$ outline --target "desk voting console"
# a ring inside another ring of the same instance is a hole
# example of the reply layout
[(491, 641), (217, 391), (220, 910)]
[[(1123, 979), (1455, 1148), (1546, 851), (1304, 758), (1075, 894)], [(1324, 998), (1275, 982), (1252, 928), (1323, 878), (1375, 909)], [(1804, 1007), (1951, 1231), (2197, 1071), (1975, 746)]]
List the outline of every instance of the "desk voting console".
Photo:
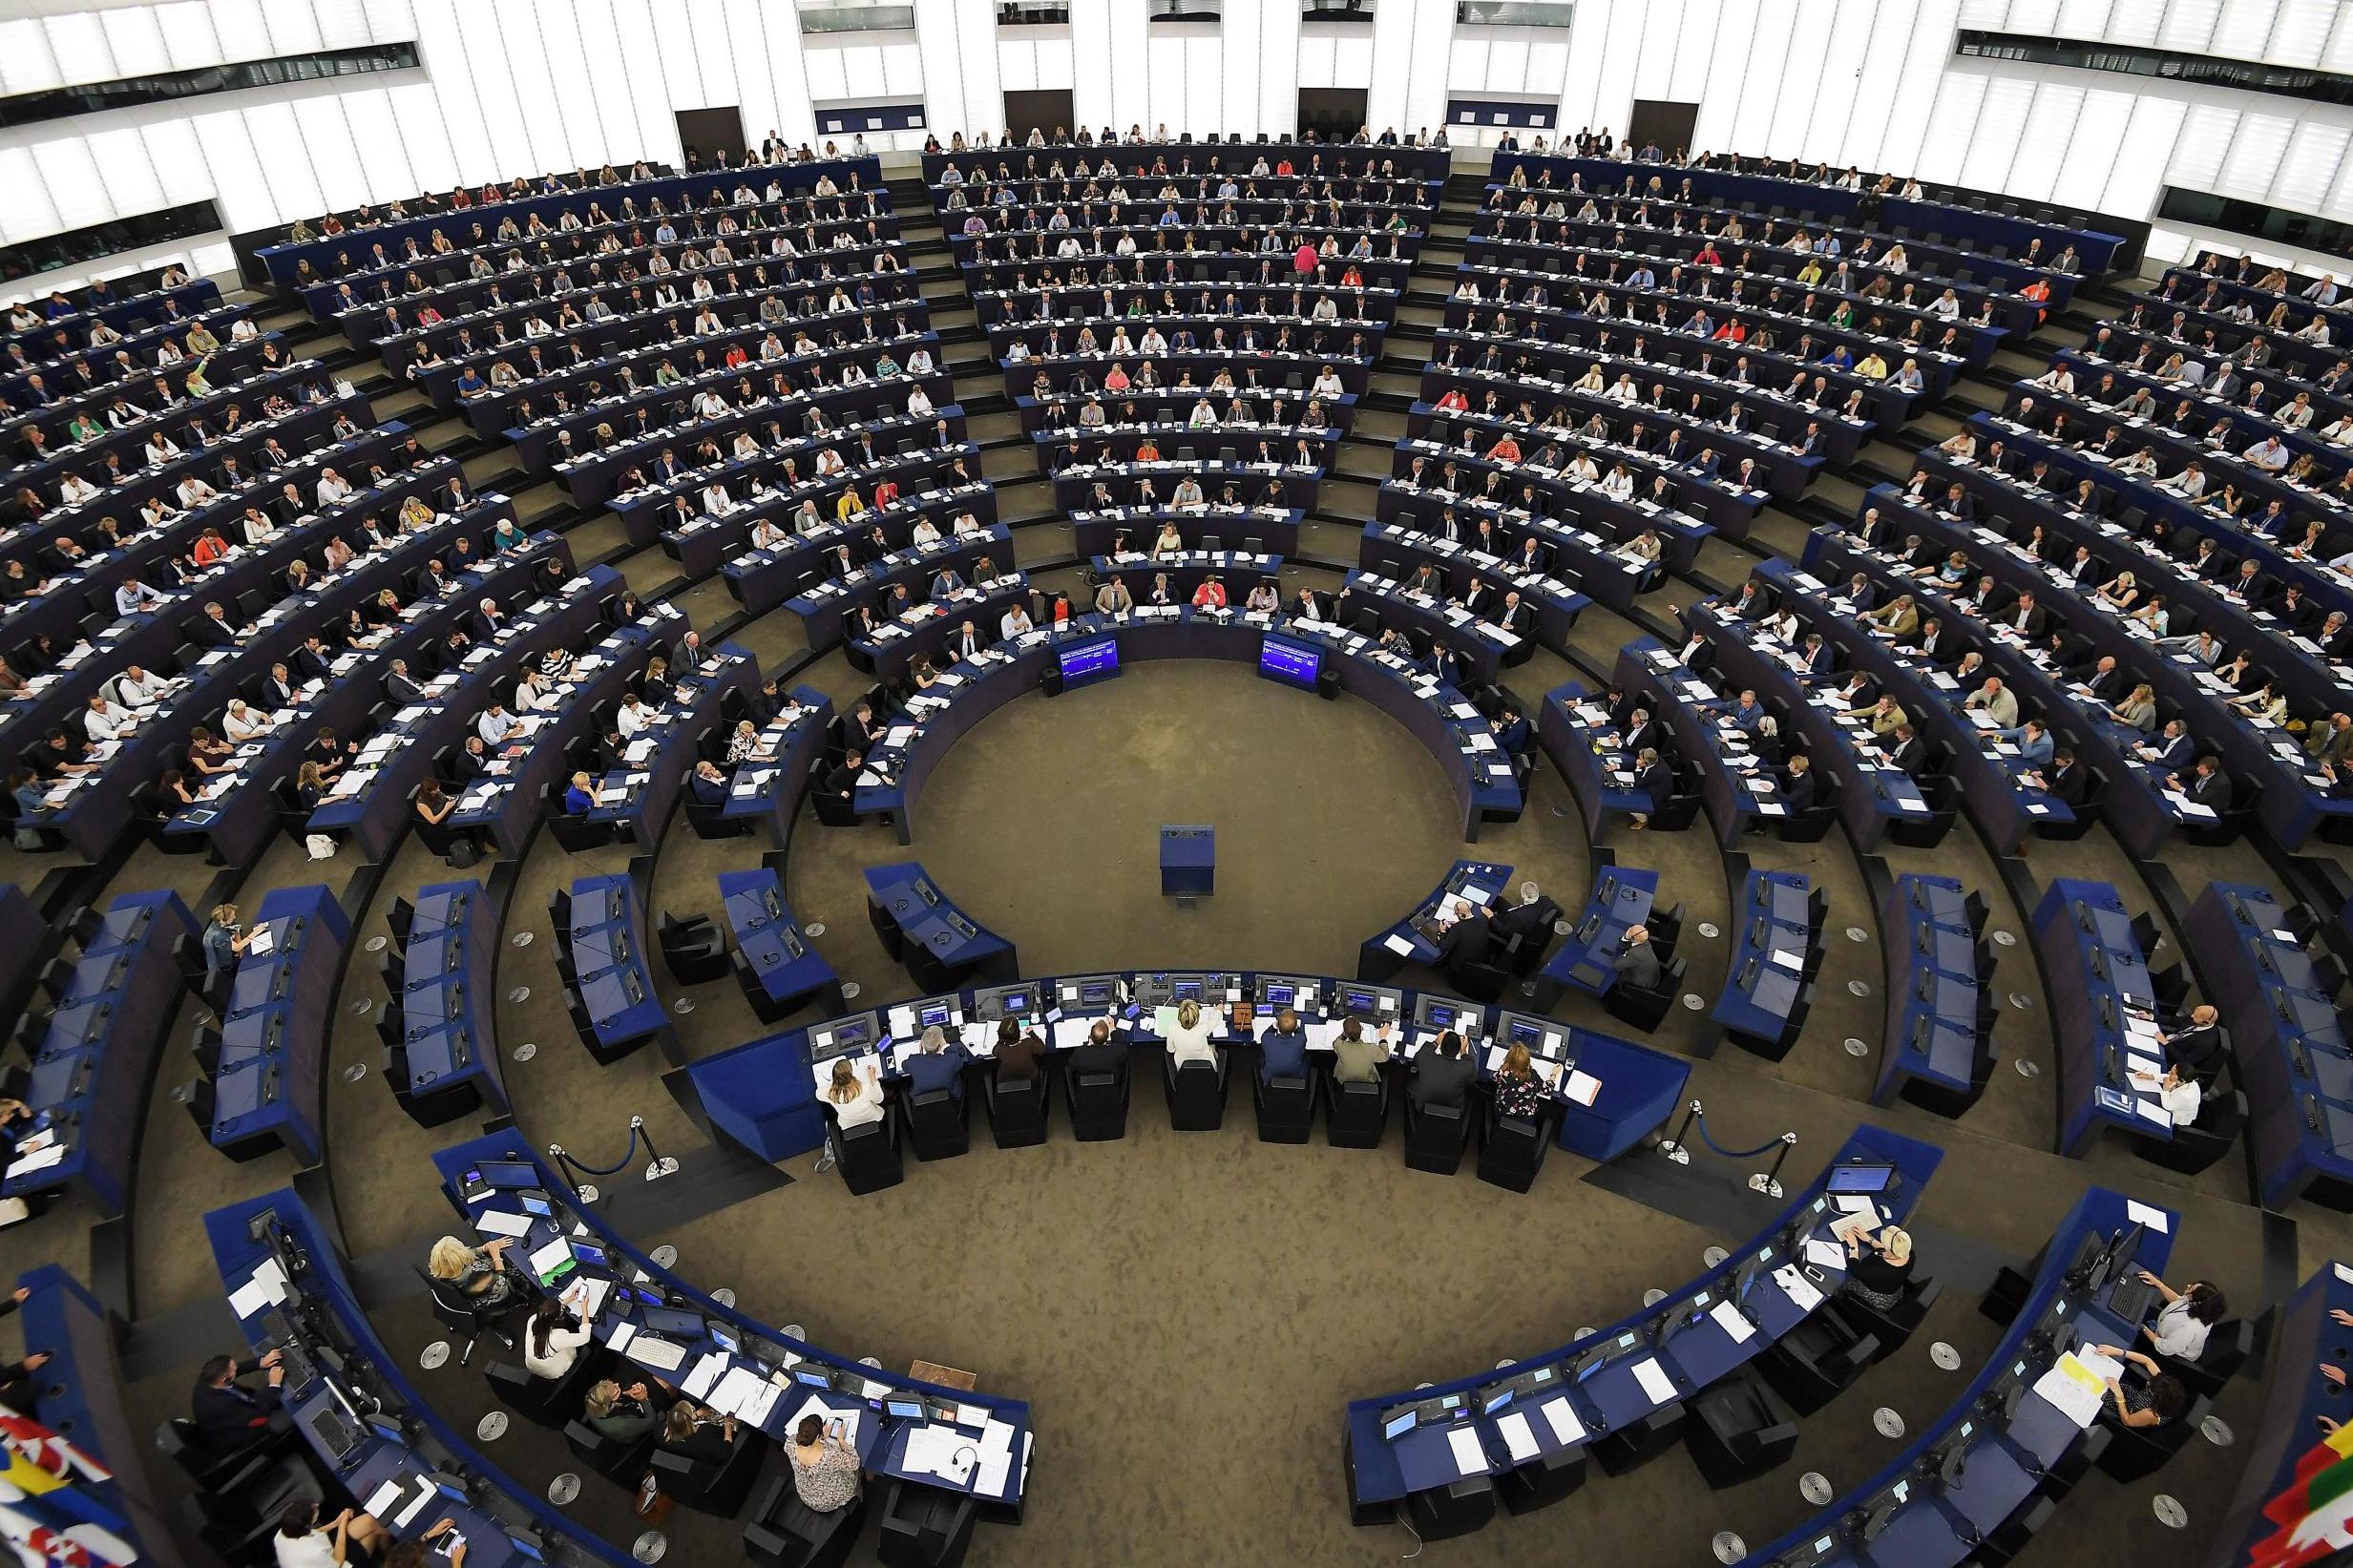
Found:
[(216, 1147), (242, 1158), (281, 1143), (307, 1167), (323, 1159), (325, 1065), (350, 923), (332, 892), (324, 885), (271, 889), (258, 910), (254, 930), (267, 933), (246, 949), (234, 976), (222, 1022), (211, 1139)]
[(1872, 1101), (1885, 1105), (1893, 1095), (1944, 1115), (1957, 1116), (1973, 1104), (1988, 1080), (1993, 1060), (1989, 1039), (1992, 1000), (1980, 984), (1981, 959), (1971, 907), (1958, 879), (1906, 872), (1895, 879), (1880, 910), (1887, 1018)]
[(486, 1102), (500, 1116), (509, 1109), (494, 1035), (499, 911), (480, 880), (430, 884), (419, 889), (399, 966), (386, 968), (397, 980), (398, 1041), (387, 1040), (389, 1071), (405, 1109), (423, 1125), (437, 1125)]
[(764, 1022), (774, 1023), (813, 997), (821, 998), (834, 1011), (844, 1005), (836, 973), (810, 943), (785, 900), (781, 863), (755, 869), (722, 872), (718, 879), (724, 913), (734, 941), (734, 972), (749, 1004)]
[(2132, 1280), (2139, 1267), (2162, 1274), (2178, 1217), (2097, 1187), (2089, 1189), (2061, 1223), (2040, 1257), (2032, 1288), (1988, 1361), (1943, 1416), (1925, 1424), (1893, 1461), (1803, 1525), (1745, 1558), (1737, 1568), (1831, 1568), (1835, 1565), (1901, 1564), (1904, 1568), (1956, 1568), (2012, 1516), (2032, 1505), (2043, 1481), (2081, 1445), (2107, 1396), (2101, 1379), (2118, 1365), (2083, 1348), (2099, 1343), (2132, 1348), (2151, 1293)]
[(2230, 1035), (2234, 1061), (2248, 1098), (2248, 1121), (2265, 1204), (2278, 1207), (2300, 1195), (2341, 1205), (2353, 1198), (2353, 1051), (2311, 957), (2288, 928), (2287, 910), (2270, 889), (2253, 885), (2210, 883), (2194, 902), (2183, 937), (2199, 956), (2199, 972)]
[(185, 992), (173, 949), (178, 940), (197, 941), (199, 929), (176, 892), (125, 893), (115, 900), (85, 946), (57, 1005), (46, 1019), (28, 1020), (22, 1033), (33, 1064), (20, 1098), (35, 1117), (33, 1131), (16, 1141), (14, 1158), (0, 1180), (0, 1197), (20, 1198), (63, 1187), (78, 1188), (98, 1213), (111, 1217), (124, 1213), (151, 1088), (171, 1019)]
[(1651, 1306), (1543, 1355), (1460, 1378), (1350, 1403), (1345, 1417), (1342, 1456), (1356, 1524), (1388, 1523), (1410, 1495), (1435, 1494), (1441, 1512), (1493, 1513), (1491, 1477), (1526, 1467), (1580, 1466), (1592, 1441), (1641, 1424), (1732, 1374), (1806, 1320), (1844, 1283), (1845, 1248), (1833, 1230), (1854, 1212), (1900, 1223), (1910, 1214), (1943, 1157), (1940, 1149), (1863, 1125), (1779, 1217), (1716, 1266)]
[(1387, 981), (1408, 964), (1436, 965), (1439, 960), (1437, 941), (1453, 920), (1453, 905), (1460, 900), (1492, 915), (1511, 887), (1512, 866), (1460, 859), (1434, 891), (1419, 902), (1413, 912), (1361, 942), (1356, 978), (1374, 982)]
[(1563, 989), (1571, 988), (1598, 996), (1607, 993), (1616, 979), (1614, 965), (1628, 929), (1646, 923), (1653, 909), (1659, 884), (1658, 872), (1607, 864), (1597, 873), (1594, 889), (1574, 926), (1540, 972), (1540, 987), (1550, 987), (1550, 996), (1555, 999)]
[(573, 993), (573, 1017), (584, 1042), (599, 1061), (609, 1062), (667, 1031), (666, 1014), (655, 988), (647, 954), (643, 901), (634, 880), (624, 873), (580, 878), (572, 885), (568, 899), (559, 894), (555, 909), (557, 939), (573, 971), (567, 981)]
[(870, 920), (881, 943), (893, 958), (903, 962), (918, 985), (928, 990), (954, 990), (972, 979), (1010, 980), (1019, 972), (1016, 947), (986, 930), (946, 897), (918, 862), (904, 862), (866, 868)]
[(1057, 1057), (1082, 1042), (1093, 1021), (1107, 1017), (1132, 1047), (1158, 1048), (1161, 1011), (1188, 999), (1202, 1002), (1227, 1025), (1216, 1044), (1250, 1049), (1282, 1008), (1292, 1008), (1305, 1023), (1312, 1058), (1328, 1053), (1344, 1018), (1358, 1018), (1368, 1034), (1391, 1030), (1389, 1071), (1397, 1076), (1447, 1028), (1478, 1043), (1481, 1073), (1491, 1076), (1511, 1042), (1526, 1044), (1552, 1094), (1560, 1146), (1589, 1160), (1607, 1161), (1657, 1131), (1679, 1110), (1691, 1065), (1682, 1057), (1533, 1014), (1366, 981), (1271, 972), (1133, 971), (1035, 978), (938, 993), (828, 1020), (733, 1049), (690, 1065), (686, 1073), (709, 1119), (730, 1140), (764, 1160), (779, 1161), (822, 1144), (829, 1120), (818, 1092), (837, 1058), (877, 1056), (893, 1079), (928, 1027), (939, 1027), (964, 1045), (981, 1072), (993, 1061), (998, 1025), (1008, 1017), (1037, 1031)]
[(1826, 899), (1817, 904), (1805, 872), (1749, 870), (1730, 915), (1735, 933), (1723, 990), (1711, 1016), (1734, 1043), (1777, 1060), (1796, 1036), (1811, 1000), (1812, 976), (1819, 965)]
[(787, 1335), (714, 1299), (659, 1265), (583, 1204), (523, 1139), (510, 1130), (436, 1152), (434, 1162), (451, 1203), (482, 1240), (507, 1235), (541, 1287), (566, 1295), (602, 1347), (659, 1374), (685, 1393), (781, 1444), (807, 1412), (848, 1420), (865, 1471), (973, 1499), (981, 1517), (1019, 1524), (1032, 1454), (1032, 1428), (1026, 1403), (955, 1390), (890, 1372)]
[(398, 1539), (417, 1539), (445, 1517), (466, 1540), (468, 1568), (527, 1568), (542, 1561), (634, 1568), (630, 1554), (572, 1524), (560, 1512), (498, 1469), (411, 1384), (402, 1362), (377, 1336), (330, 1232), (291, 1189), (281, 1189), (207, 1213), (204, 1223), (231, 1311), (253, 1354), (282, 1348), (290, 1367), (280, 1398), (321, 1474), (329, 1477)]
[(2171, 1139), (2173, 1119), (2158, 1099), (2165, 1065), (2149, 967), (2131, 917), (2114, 886), (2061, 878), (2053, 882), (2034, 909), (2031, 925), (2050, 998), (2058, 1047), (2061, 1111), (2060, 1152), (2080, 1157), (2102, 1130), (2111, 1129), (2143, 1138)]

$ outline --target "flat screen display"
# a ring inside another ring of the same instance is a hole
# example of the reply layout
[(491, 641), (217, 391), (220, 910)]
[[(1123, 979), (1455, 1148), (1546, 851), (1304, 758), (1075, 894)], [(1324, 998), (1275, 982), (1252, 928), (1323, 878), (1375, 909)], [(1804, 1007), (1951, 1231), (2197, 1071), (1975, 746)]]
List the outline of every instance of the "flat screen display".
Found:
[(1084, 682), (1113, 677), (1119, 672), (1119, 650), (1116, 638), (1104, 637), (1061, 646), (1056, 651), (1064, 688)]
[(1264, 677), (1307, 689), (1314, 689), (1320, 674), (1322, 652), (1317, 649), (1270, 637), (1262, 644), (1260, 672)]

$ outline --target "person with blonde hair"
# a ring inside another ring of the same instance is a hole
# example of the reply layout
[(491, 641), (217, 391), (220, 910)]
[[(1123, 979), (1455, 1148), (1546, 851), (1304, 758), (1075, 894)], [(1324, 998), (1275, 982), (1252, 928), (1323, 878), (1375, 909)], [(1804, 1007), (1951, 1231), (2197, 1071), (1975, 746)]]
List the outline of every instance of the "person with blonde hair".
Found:
[(515, 1276), (508, 1271), (504, 1256), (514, 1244), (512, 1238), (498, 1237), (478, 1247), (453, 1236), (444, 1236), (434, 1244), (429, 1256), (429, 1271), (435, 1282), (451, 1287), (477, 1312), (493, 1312), (515, 1302), (518, 1289)]
[(1212, 1037), (1219, 1032), (1217, 1015), (1205, 1009), (1198, 1000), (1188, 998), (1176, 1005), (1173, 1024), (1167, 1034), (1166, 1041), (1170, 1066), (1180, 1069), (1195, 1061), (1216, 1068), (1218, 1059)]
[(826, 1098), (840, 1126), (847, 1127), (881, 1120), (886, 1104), (879, 1079), (879, 1058), (867, 1057), (865, 1072), (859, 1072), (851, 1057), (845, 1056), (835, 1059), (826, 1090)]
[(1848, 1278), (1843, 1290), (1866, 1307), (1881, 1312), (1892, 1310), (1901, 1301), (1913, 1266), (1913, 1242), (1908, 1232), (1891, 1223), (1876, 1230), (1858, 1225), (1846, 1239)]
[(659, 1419), (653, 1411), (646, 1385), (641, 1380), (625, 1389), (610, 1378), (593, 1384), (583, 1401), (583, 1416), (587, 1424), (604, 1437), (622, 1444), (635, 1444), (653, 1432)]

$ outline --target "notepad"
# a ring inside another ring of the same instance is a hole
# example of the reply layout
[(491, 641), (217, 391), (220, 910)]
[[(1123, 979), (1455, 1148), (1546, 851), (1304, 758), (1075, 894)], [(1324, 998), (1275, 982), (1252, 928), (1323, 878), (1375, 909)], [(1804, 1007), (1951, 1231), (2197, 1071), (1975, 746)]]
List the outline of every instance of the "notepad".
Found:
[(1461, 1425), (1450, 1431), (1447, 1435), (1449, 1447), (1460, 1474), (1465, 1476), (1487, 1474), (1490, 1466), (1475, 1429)]
[(1581, 1420), (1565, 1395), (1559, 1395), (1537, 1408), (1545, 1417), (1558, 1442), (1566, 1445), (1582, 1441), (1587, 1435)]
[(2168, 1233), (2170, 1229), (2168, 1214), (2164, 1211), (2128, 1199), (2126, 1205), (2128, 1220), (2160, 1233)]
[(1521, 1411), (1511, 1411), (1496, 1421), (1497, 1430), (1505, 1442), (1514, 1464), (1523, 1463), (1537, 1456), (1540, 1449), (1526, 1414)]
[(1384, 937), (1382, 945), (1400, 956), (1411, 957), (1416, 950), (1412, 939), (1402, 934), (1394, 932)]
[(1561, 1091), (1565, 1098), (1581, 1105), (1589, 1107), (1594, 1104), (1603, 1083), (1598, 1078), (1581, 1070), (1571, 1070), (1561, 1087)]
[(1736, 1345), (1744, 1343), (1755, 1333), (1754, 1328), (1730, 1301), (1719, 1301), (1709, 1310), (1709, 1316)]
[(683, 1391), (690, 1398), (702, 1400), (709, 1393), (727, 1365), (728, 1357), (723, 1352), (712, 1352), (702, 1357), (682, 1384)]
[(1631, 1364), (1631, 1372), (1646, 1394), (1656, 1403), (1663, 1405), (1673, 1401), (1678, 1397), (1672, 1379), (1653, 1357), (1644, 1357)]
[(1844, 1255), (1840, 1247), (1830, 1242), (1817, 1238), (1809, 1238), (1805, 1244), (1803, 1253), (1805, 1261), (1824, 1269), (1843, 1267)]
[(1818, 1289), (1794, 1267), (1784, 1266), (1775, 1270), (1773, 1276), (1775, 1282), (1800, 1312), (1809, 1312), (1824, 1299)]

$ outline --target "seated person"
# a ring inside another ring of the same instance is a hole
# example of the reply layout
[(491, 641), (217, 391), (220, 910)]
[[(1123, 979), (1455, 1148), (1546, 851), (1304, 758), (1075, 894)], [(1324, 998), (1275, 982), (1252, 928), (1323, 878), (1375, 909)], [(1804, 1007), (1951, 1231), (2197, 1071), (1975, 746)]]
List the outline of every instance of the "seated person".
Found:
[(911, 1098), (944, 1089), (957, 1101), (961, 1102), (963, 1091), (962, 1073), (972, 1058), (961, 1041), (950, 1043), (940, 1026), (926, 1027), (918, 1050), (906, 1058), (903, 1066), (911, 1080), (909, 1091)]
[[(273, 1349), (255, 1359), (241, 1361), (226, 1355), (212, 1356), (201, 1366), (189, 1411), (201, 1446), (215, 1454), (231, 1454), (274, 1430), (290, 1430), (290, 1418), (283, 1413), (280, 1401), (284, 1371), (279, 1351)], [(238, 1380), (258, 1371), (267, 1373), (266, 1387), (258, 1390), (242, 1387)]]
[(583, 1298), (578, 1286), (561, 1297), (543, 1297), (535, 1305), (524, 1337), (523, 1357), (526, 1368), (533, 1375), (557, 1382), (570, 1373), (582, 1348), (590, 1344), (594, 1338), (576, 1313), (574, 1305)]
[(1847, 1277), (1841, 1290), (1876, 1311), (1890, 1311), (1899, 1305), (1913, 1266), (1913, 1244), (1908, 1232), (1891, 1223), (1875, 1231), (1859, 1226), (1846, 1237)]
[(339, 1568), (347, 1563), (373, 1563), (389, 1544), (391, 1537), (372, 1516), (347, 1508), (328, 1519), (321, 1519), (322, 1505), (314, 1499), (299, 1499), (286, 1507), (272, 1539), (278, 1568)]
[(434, 1244), (429, 1256), (429, 1272), (438, 1292), (446, 1301), (466, 1306), (477, 1314), (494, 1314), (519, 1305), (525, 1290), (521, 1280), (505, 1259), (514, 1244), (513, 1238), (500, 1237), (477, 1246), (452, 1236), (445, 1236)]
[(1176, 1005), (1174, 1021), (1165, 1041), (1170, 1068), (1179, 1069), (1195, 1062), (1216, 1067), (1219, 1059), (1212, 1040), (1221, 1031), (1221, 1021), (1217, 1014), (1204, 1008), (1199, 1001), (1188, 998)]
[(861, 1466), (855, 1446), (848, 1439), (845, 1421), (837, 1417), (828, 1423), (812, 1412), (802, 1417), (787, 1449), (796, 1494), (802, 1505), (817, 1513), (834, 1513), (855, 1499), (860, 1488)]
[(2100, 1413), (2124, 1428), (2142, 1430), (2153, 1429), (2181, 1416), (2192, 1403), (2187, 1388), (2147, 1353), (2108, 1345), (2090, 1346), (2091, 1350), (2126, 1364), (2125, 1377), (2107, 1379), (2108, 1399)]
[(995, 1081), (1000, 1087), (1017, 1082), (1033, 1082), (1040, 1078), (1045, 1046), (1035, 1031), (1024, 1031), (1015, 1019), (1005, 1017), (998, 1025), (995, 1053)]
[(736, 1419), (683, 1399), (672, 1405), (664, 1419), (659, 1442), (660, 1448), (696, 1464), (717, 1468), (726, 1465), (738, 1434)]
[(1494, 1115), (1534, 1120), (1541, 1118), (1547, 1099), (1546, 1086), (1533, 1069), (1531, 1056), (1524, 1044), (1515, 1041), (1508, 1049), (1492, 1080), (1491, 1091)]
[(1066, 1065), (1067, 1072), (1073, 1081), (1080, 1077), (1108, 1074), (1123, 1081), (1127, 1074), (1128, 1042), (1108, 1018), (1100, 1018), (1091, 1024), (1084, 1043), (1072, 1052)]
[(1260, 1037), (1259, 1079), (1262, 1085), (1270, 1085), (1278, 1077), (1304, 1079), (1307, 1075), (1307, 1035), (1294, 1010), (1287, 1007), (1280, 1010), (1273, 1024)]
[(1418, 1108), (1463, 1106), (1466, 1092), (1476, 1077), (1476, 1069), (1468, 1057), (1466, 1045), (1459, 1031), (1445, 1030), (1417, 1056), (1408, 1093), (1411, 1103)]
[(652, 1410), (648, 1389), (641, 1380), (625, 1389), (609, 1378), (592, 1385), (584, 1400), (582, 1416), (586, 1424), (607, 1439), (623, 1444), (635, 1444), (653, 1433), (659, 1419)]

